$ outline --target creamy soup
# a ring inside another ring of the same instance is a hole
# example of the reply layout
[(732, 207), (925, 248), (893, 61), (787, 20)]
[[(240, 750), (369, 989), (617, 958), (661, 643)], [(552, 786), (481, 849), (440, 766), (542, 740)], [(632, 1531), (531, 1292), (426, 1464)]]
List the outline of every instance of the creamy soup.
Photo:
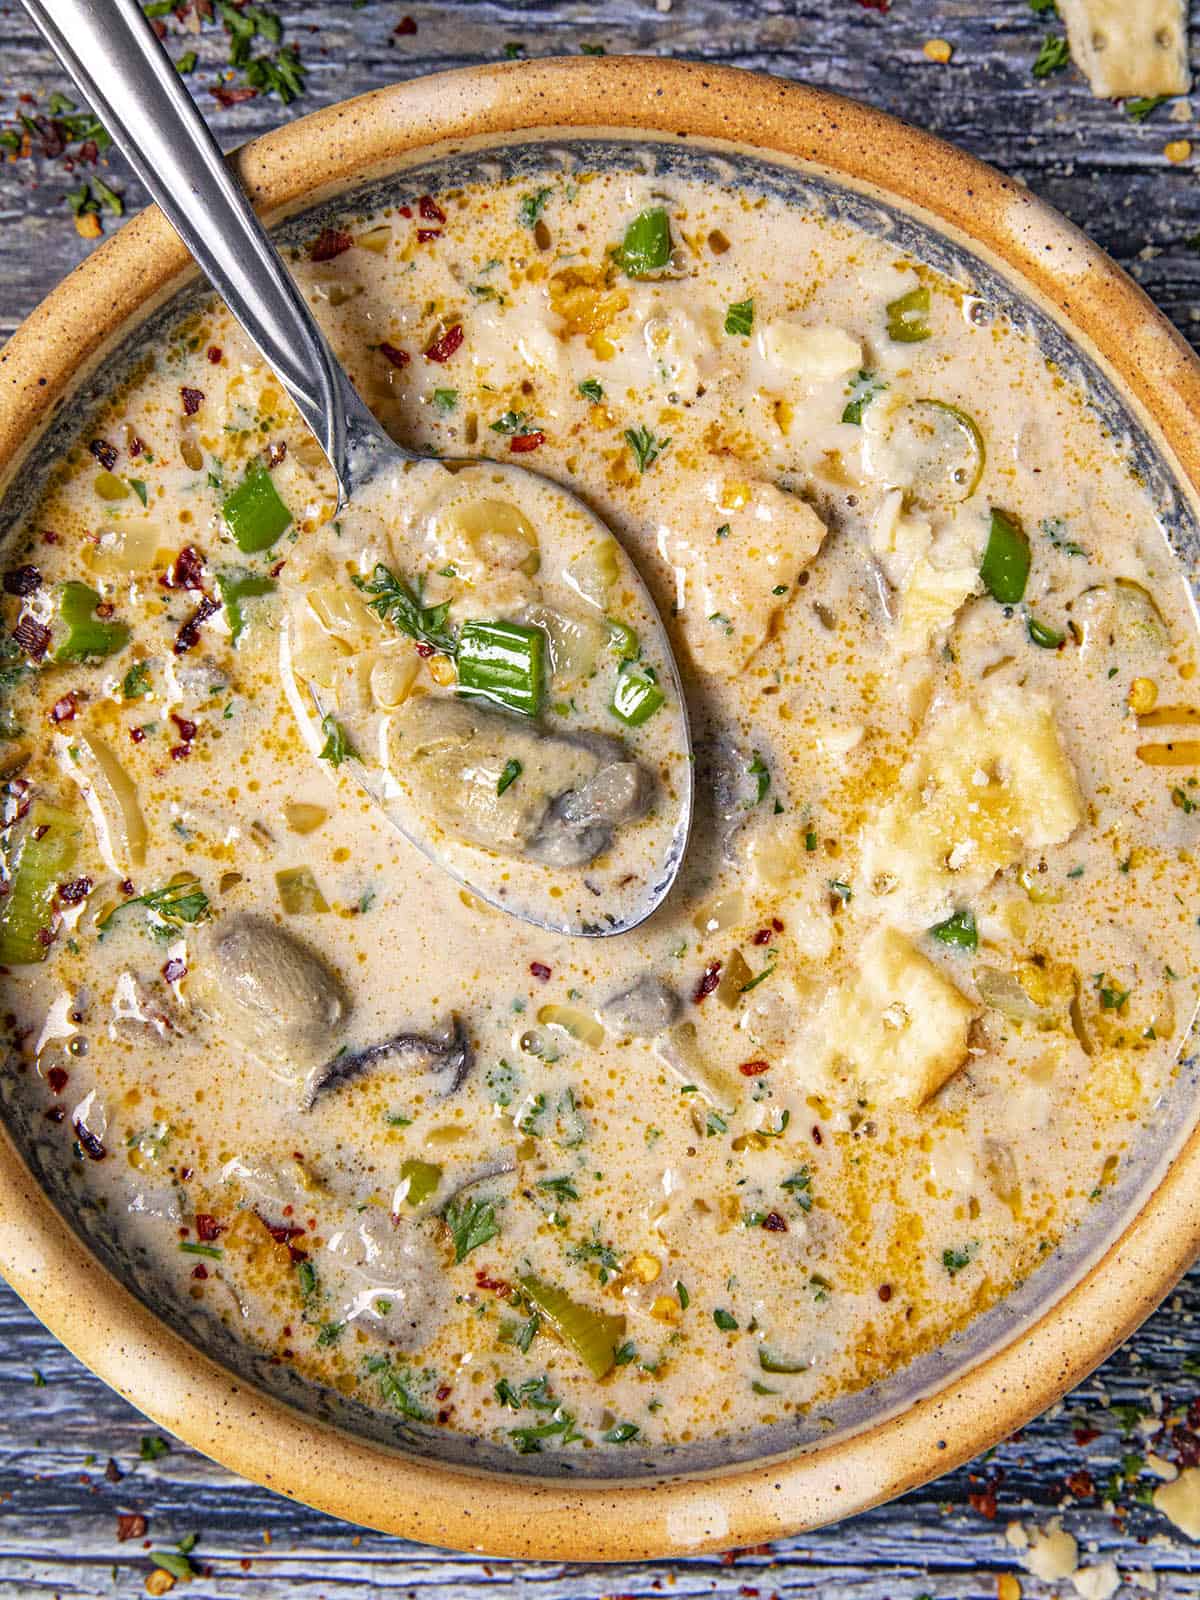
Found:
[[(181, 1303), (313, 1379), (389, 1414), (531, 1452), (623, 1451), (737, 1433), (821, 1407), (935, 1348), (1028, 1277), (1118, 1179), (1148, 1114), (1169, 1089), (1195, 1003), (1199, 701), (1186, 591), (1144, 486), (1078, 391), (994, 308), (874, 236), (766, 196), (626, 171), (517, 180), (423, 196), (319, 234), (290, 263), (361, 393), (396, 438), (441, 461), (400, 473), (339, 518), (331, 472), (269, 372), (219, 305), (159, 340), (67, 451), (3, 557), (5, 865), (0, 944), (16, 1088), (117, 1235)], [(659, 850), (687, 781), (682, 724), (640, 595), (601, 536), (506, 469), (526, 464), (580, 493), (631, 554), (668, 623), (695, 739), (696, 826), (677, 887), (648, 922), (615, 938), (575, 938), (518, 923), (438, 868), (392, 825), (417, 816), (467, 881), (538, 881), (609, 923)]]

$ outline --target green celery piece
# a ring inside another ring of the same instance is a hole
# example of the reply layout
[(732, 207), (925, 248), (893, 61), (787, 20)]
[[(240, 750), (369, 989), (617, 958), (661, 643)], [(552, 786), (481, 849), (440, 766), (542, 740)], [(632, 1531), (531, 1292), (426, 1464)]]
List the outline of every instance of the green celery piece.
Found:
[(625, 1336), (626, 1317), (598, 1311), (573, 1299), (564, 1290), (530, 1274), (519, 1279), (521, 1288), (534, 1309), (541, 1314), (553, 1332), (583, 1363), (596, 1381), (602, 1379), (613, 1369), (617, 1349)]
[(1043, 623), (1035, 617), (1029, 616), (1027, 620), (1027, 630), (1028, 636), (1032, 643), (1043, 649), (1057, 650), (1065, 641), (1065, 635)]
[(931, 336), (928, 320), (931, 304), (930, 291), (927, 286), (920, 286), (886, 305), (887, 331), (889, 338), (896, 342), (922, 342)]
[(654, 207), (643, 211), (630, 223), (615, 254), (619, 264), (628, 277), (643, 278), (660, 271), (669, 264), (672, 249), (669, 220), (666, 211), (661, 207)]
[(232, 642), (237, 646), (248, 620), (242, 608), (242, 601), (275, 592), (277, 584), (268, 577), (240, 568), (222, 570), (217, 576), (218, 588), (231, 632)]
[(52, 926), (52, 908), (59, 884), (70, 875), (75, 863), (81, 831), (80, 822), (68, 812), (40, 800), (34, 802), (15, 840), (9, 845), (7, 865), (11, 881), (9, 892), (0, 903), (0, 964), (23, 965), (44, 961), (50, 947), (41, 936)]
[(989, 535), (979, 574), (987, 590), (997, 602), (1007, 605), (1016, 605), (1024, 596), (1031, 564), (1030, 542), (1018, 518), (1001, 510), (992, 508)]
[(648, 671), (629, 661), (624, 661), (617, 677), (610, 709), (617, 718), (631, 728), (641, 727), (665, 703), (665, 693)]
[(247, 472), (241, 484), (226, 497), (222, 506), (222, 515), (239, 548), (246, 554), (254, 554), (270, 548), (293, 522), (292, 515), (279, 496), (269, 472), (261, 462), (255, 462)]
[(947, 946), (966, 951), (975, 951), (978, 946), (978, 934), (974, 913), (969, 909), (961, 909), (956, 911), (948, 918), (929, 929), (931, 936)]
[(97, 658), (105, 657), (121, 650), (129, 640), (130, 630), (124, 623), (99, 621), (93, 614), (100, 601), (98, 593), (82, 582), (68, 581), (60, 586), (58, 601), (59, 618), (66, 630), (65, 635), (54, 651), (53, 658), (56, 662), (80, 661), (90, 657)]
[(409, 1207), (417, 1207), (435, 1193), (441, 1181), (443, 1170), (442, 1166), (416, 1158), (408, 1158), (401, 1163), (400, 1174), (401, 1183), (407, 1183), (404, 1199)]
[(632, 660), (638, 658), (641, 648), (636, 631), (627, 624), (611, 618), (605, 618), (609, 631), (607, 647), (622, 660)]
[(486, 700), (523, 715), (536, 716), (541, 709), (545, 691), (546, 636), (540, 628), (504, 621), (473, 620), (463, 624), (458, 637), (457, 671), (459, 692), (472, 698)]

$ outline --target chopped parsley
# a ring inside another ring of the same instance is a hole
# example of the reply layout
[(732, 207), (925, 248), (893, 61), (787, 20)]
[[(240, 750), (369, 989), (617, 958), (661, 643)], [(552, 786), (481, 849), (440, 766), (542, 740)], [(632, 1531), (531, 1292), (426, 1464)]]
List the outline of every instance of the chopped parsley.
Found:
[(386, 565), (376, 564), (371, 580), (355, 577), (355, 586), (370, 597), (368, 604), (379, 617), (418, 642), (430, 645), (435, 650), (450, 656), (457, 653), (457, 640), (447, 626), (449, 602), (433, 606), (424, 606), (421, 584), (414, 588), (402, 577), (392, 572)]
[(647, 427), (643, 426), (636, 429), (626, 429), (624, 437), (634, 455), (640, 473), (644, 473), (659, 457), (672, 441), (668, 438), (658, 439)]
[(194, 876), (184, 875), (177, 881), (162, 888), (129, 899), (114, 908), (98, 925), (98, 932), (102, 936), (108, 931), (116, 915), (132, 906), (141, 905), (151, 912), (154, 932), (170, 934), (181, 924), (195, 925), (207, 919), (210, 911), (210, 900)]
[(736, 336), (749, 336), (752, 330), (754, 318), (754, 302), (751, 298), (744, 301), (730, 304), (727, 310), (724, 323), (724, 330), (727, 335)]
[(492, 1202), (465, 1198), (452, 1200), (443, 1213), (443, 1218), (453, 1238), (456, 1264), (461, 1262), (470, 1252), (498, 1235), (499, 1231)]
[(318, 759), (327, 761), (336, 769), (349, 757), (356, 757), (357, 753), (352, 745), (342, 724), (331, 714), (326, 714), (322, 717), (321, 729), (326, 738)]
[(841, 421), (848, 424), (861, 425), (863, 410), (881, 393), (890, 386), (871, 371), (860, 370), (847, 391), (847, 402), (842, 412)]
[(496, 789), (497, 796), (503, 795), (508, 788), (518, 779), (523, 770), (522, 763), (514, 758), (509, 758), (497, 782)]
[(942, 1265), (952, 1278), (960, 1271), (967, 1267), (974, 1257), (979, 1247), (978, 1241), (972, 1241), (960, 1249), (950, 1248), (945, 1249), (942, 1254)]
[(718, 1308), (713, 1311), (713, 1320), (717, 1328), (724, 1332), (738, 1331), (738, 1322), (730, 1312), (723, 1308)]
[(1060, 35), (1048, 34), (1043, 41), (1032, 67), (1032, 74), (1035, 79), (1044, 79), (1053, 74), (1066, 68), (1070, 61), (1070, 50), (1066, 38)]
[(457, 389), (439, 388), (434, 390), (433, 397), (433, 402), (439, 411), (446, 413), (453, 411), (457, 405), (459, 396)]
[(600, 382), (592, 377), (579, 383), (578, 388), (579, 394), (593, 403), (600, 403), (604, 397), (604, 392)]
[(545, 187), (523, 196), (518, 207), (518, 219), (522, 226), (532, 230), (541, 218), (547, 203), (553, 192), (551, 188)]

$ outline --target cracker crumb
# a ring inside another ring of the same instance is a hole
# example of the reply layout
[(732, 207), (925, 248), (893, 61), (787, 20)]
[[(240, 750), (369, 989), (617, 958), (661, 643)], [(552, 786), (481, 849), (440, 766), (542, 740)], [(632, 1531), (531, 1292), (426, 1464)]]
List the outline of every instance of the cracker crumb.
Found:
[(1179, 164), (1188, 160), (1192, 152), (1191, 142), (1187, 140), (1172, 140), (1165, 145), (1163, 153), (1167, 160), (1173, 164)]

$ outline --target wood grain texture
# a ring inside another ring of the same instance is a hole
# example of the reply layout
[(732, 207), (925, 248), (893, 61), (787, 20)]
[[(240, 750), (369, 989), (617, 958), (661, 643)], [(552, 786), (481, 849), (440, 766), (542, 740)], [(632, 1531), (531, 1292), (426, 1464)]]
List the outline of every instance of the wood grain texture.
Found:
[[(182, 1590), (195, 1600), (329, 1600), (347, 1596), (442, 1600), (494, 1592), (522, 1600), (590, 1600), (599, 1596), (781, 1596), (828, 1600), (994, 1600), (997, 1575), (1020, 1570), (1002, 1535), (1010, 1518), (1042, 1521), (1063, 1502), (1065, 1476), (1086, 1465), (1098, 1486), (1136, 1444), (1122, 1437), (1107, 1404), (1200, 1397), (1200, 1379), (1183, 1375), (1183, 1356), (1199, 1349), (1200, 1269), (1126, 1347), (1064, 1404), (975, 1466), (852, 1522), (726, 1562), (714, 1558), (602, 1568), (477, 1561), (357, 1530), (245, 1483), (180, 1444), (154, 1464), (139, 1461), (139, 1437), (157, 1431), (76, 1361), (0, 1286), (0, 1600), (141, 1595), (150, 1564), (139, 1540), (116, 1542), (118, 1512), (144, 1514), (151, 1543), (165, 1547), (197, 1529), (196, 1560), (210, 1572)], [(1130, 270), (1189, 338), (1200, 339), (1200, 253), (1186, 242), (1200, 231), (1200, 194), (1193, 162), (1171, 166), (1163, 144), (1196, 131), (1162, 108), (1140, 127), (1114, 105), (1094, 101), (1074, 70), (1037, 84), (1029, 69), (1049, 23), (1022, 0), (895, 0), (887, 17), (848, 0), (676, 0), (666, 14), (647, 1), (449, 0), (437, 5), (354, 0), (288, 0), (276, 6), (309, 71), (307, 92), (289, 111), (262, 97), (223, 111), (210, 94), (226, 52), (223, 33), (173, 41), (175, 54), (193, 44), (201, 63), (189, 82), (226, 147), (313, 108), (397, 78), (500, 58), (511, 41), (531, 55), (577, 52), (584, 42), (616, 51), (703, 58), (779, 74), (856, 96), (952, 139), (1026, 182), (1083, 228)], [(4, 336), (85, 253), (62, 197), (74, 182), (59, 163), (33, 158), (0, 165), (0, 336)], [(1079, 1538), (1085, 1565), (1111, 1556), (1123, 1573), (1151, 1573), (1161, 1600), (1200, 1596), (1200, 1550), (1144, 1505), (1115, 1520), (1096, 1494), (1065, 1505), (1064, 1520)], [(17, 5), (0, 3), (0, 121), (11, 123), (23, 92), (43, 106), (48, 93), (68, 87)], [(136, 210), (145, 198), (116, 156), (103, 174)], [(1000, 1470), (994, 1521), (968, 1502)], [(955, 46), (950, 66), (931, 65), (921, 48), (933, 36)], [(1081, 1451), (1073, 1430), (1084, 1421), (1101, 1430)], [(1057, 1592), (1023, 1576), (1026, 1598)], [(403, 15), (418, 22), (415, 36), (393, 33)]]

